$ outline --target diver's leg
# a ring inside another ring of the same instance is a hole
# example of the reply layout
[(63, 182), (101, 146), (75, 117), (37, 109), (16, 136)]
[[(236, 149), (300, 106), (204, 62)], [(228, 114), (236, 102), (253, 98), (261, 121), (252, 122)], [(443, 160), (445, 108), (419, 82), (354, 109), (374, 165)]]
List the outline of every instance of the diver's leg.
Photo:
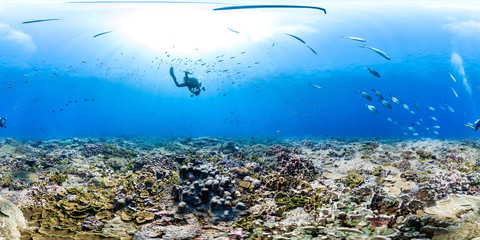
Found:
[(174, 71), (172, 66), (170, 69), (170, 75), (172, 78), (174, 82), (177, 87), (184, 87), (185, 85), (185, 83), (180, 84), (178, 83), (174, 74)]
[(475, 126), (474, 128), (473, 124), (468, 122), (469, 123), (462, 125), (465, 127), (467, 127), (471, 128), (476, 131)]

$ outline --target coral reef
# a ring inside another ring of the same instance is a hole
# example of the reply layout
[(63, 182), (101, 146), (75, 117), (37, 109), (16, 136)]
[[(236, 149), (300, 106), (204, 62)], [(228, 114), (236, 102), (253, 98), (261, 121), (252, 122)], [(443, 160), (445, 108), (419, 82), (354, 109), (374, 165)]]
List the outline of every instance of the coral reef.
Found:
[(19, 240), (21, 235), (20, 234), (19, 229), (26, 228), (26, 222), (21, 210), (11, 202), (7, 200), (0, 197), (0, 237), (11, 240)]
[(480, 143), (476, 141), (431, 140), (419, 141), (368, 141), (357, 139), (267, 139), (181, 138), (123, 138), (78, 138), (42, 141), (0, 140), (0, 239), (123, 239), (377, 239), (407, 240), (414, 239), (471, 239), (479, 235), (480, 177)]

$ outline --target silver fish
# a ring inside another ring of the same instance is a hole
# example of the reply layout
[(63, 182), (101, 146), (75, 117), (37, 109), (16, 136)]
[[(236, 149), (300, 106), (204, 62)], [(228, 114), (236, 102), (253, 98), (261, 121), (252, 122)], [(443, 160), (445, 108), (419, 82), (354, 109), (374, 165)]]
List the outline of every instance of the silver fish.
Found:
[(344, 36), (343, 38), (351, 39), (352, 40), (362, 42), (366, 42), (366, 40), (361, 38), (356, 37)]
[(399, 105), (400, 105), (400, 104), (399, 100), (395, 97), (394, 97), (390, 94), (391, 101), (396, 104)]
[(458, 94), (457, 93), (453, 87), (451, 87), (452, 90), (456, 98), (458, 98)]
[(457, 81), (456, 80), (452, 74), (448, 71), (447, 71), (454, 83), (456, 84)]
[(454, 111), (454, 109), (448, 105), (446, 104), (445, 103), (446, 108), (451, 112), (453, 113)]
[(366, 65), (366, 69), (368, 69), (370, 73), (379, 78), (380, 78), (380, 74), (374, 69), (370, 68), (367, 66)]
[(392, 107), (389, 102), (385, 100), (381, 100), (382, 104), (387, 108), (391, 110), (392, 110)]
[(405, 110), (410, 111), (409, 107), (407, 107), (409, 106), (404, 103), (402, 103), (402, 106)]
[(417, 130), (413, 127), (411, 126), (407, 128), (409, 129), (409, 130), (413, 132), (414, 132)]
[(322, 90), (321, 89), (323, 88), (321, 87), (320, 86), (309, 83), (310, 86), (316, 89)]
[(439, 125), (435, 125), (434, 127), (433, 125), (433, 128), (438, 129), (440, 129), (440, 126)]
[(378, 110), (374, 107), (376, 106), (370, 105), (365, 104), (365, 105), (369, 110), (375, 114), (378, 114)]
[(366, 92), (358, 90), (360, 91), (357, 92), (361, 93), (362, 97), (363, 97), (369, 101), (372, 101), (372, 99), (370, 95)]
[(431, 115), (432, 120), (437, 121), (439, 120), (435, 117), (433, 116), (432, 116)]
[(383, 100), (384, 100), (384, 98), (380, 91), (378, 91), (373, 88), (372, 91), (375, 92), (376, 96), (378, 97), (380, 101)]
[(427, 108), (432, 111), (436, 111), (435, 108), (430, 106), (430, 107)]
[(380, 50), (375, 48), (364, 45), (362, 46), (358, 46), (360, 47), (369, 49), (375, 52), (388, 60), (391, 60), (389, 56), (387, 54)]

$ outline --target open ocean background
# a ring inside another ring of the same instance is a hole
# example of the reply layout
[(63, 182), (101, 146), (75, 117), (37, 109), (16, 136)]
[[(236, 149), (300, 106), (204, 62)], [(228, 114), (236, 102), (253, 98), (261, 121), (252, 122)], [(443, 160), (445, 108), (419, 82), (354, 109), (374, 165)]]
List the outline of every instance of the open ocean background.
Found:
[[(479, 133), (462, 126), (479, 118), (480, 68), (480, 3), (476, 1), (304, 1), (241, 1), (241, 4), (288, 4), (323, 7), (328, 13), (310, 9), (261, 9), (217, 11), (211, 9), (239, 4), (236, 0), (219, 3), (147, 3), (143, 2), (77, 3), (62, 1), (2, 1), (0, 5), (0, 117), (6, 117), (8, 129), (0, 129), (0, 137), (35, 139), (120, 135), (186, 137), (194, 136), (263, 137), (367, 137), (390, 138), (459, 138), (476, 137)], [(167, 71), (172, 65), (180, 80), (185, 70), (202, 79), (206, 91), (192, 98), (186, 88), (176, 88)], [(391, 62), (368, 49), (360, 48), (363, 44), (343, 37), (344, 35), (367, 39), (366, 45), (382, 50), (390, 56)], [(380, 91), (393, 107), (390, 111), (377, 101), (373, 88)], [(390, 101), (390, 94), (409, 106), (415, 115)], [(51, 18), (60, 20), (25, 24), (21, 22)], [(372, 104), (379, 110), (378, 116), (369, 111), (364, 104)], [(357, 90), (367, 91), (374, 101), (365, 100)], [(376, 69), (382, 78), (372, 76), (364, 66)], [(283, 33), (292, 34), (304, 40), (305, 44)], [(455, 112), (441, 109), (447, 103)], [(455, 84), (449, 76), (448, 70), (457, 79)], [(92, 36), (107, 31), (113, 32), (97, 37)], [(412, 136), (411, 125), (419, 135)], [(309, 84), (319, 85), (322, 89), (313, 88)], [(306, 45), (317, 51), (316, 56)], [(452, 86), (458, 94), (458, 98), (453, 94)], [(398, 124), (387, 121), (387, 116)]]

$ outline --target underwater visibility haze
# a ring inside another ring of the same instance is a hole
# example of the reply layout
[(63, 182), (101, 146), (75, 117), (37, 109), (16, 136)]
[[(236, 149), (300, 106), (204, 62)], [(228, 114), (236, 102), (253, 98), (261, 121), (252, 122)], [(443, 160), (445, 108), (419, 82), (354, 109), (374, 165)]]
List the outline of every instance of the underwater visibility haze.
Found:
[(0, 0), (0, 240), (143, 240), (166, 239), (233, 240), (241, 239), (416, 240), (480, 240), (480, 141), (478, 137), (480, 125), (480, 1), (344, 1), (340, 0), (218, 1), (113, 1), (51, 0), (29, 1)]
[[(38, 139), (49, 138), (125, 135), (186, 136), (288, 136), (414, 138), (453, 138), (476, 137), (476, 132), (465, 124), (475, 122), (479, 115), (480, 4), (474, 1), (278, 1), (277, 7), (264, 7), (271, 3), (267, 1), (223, 1), (218, 2), (142, 1), (3, 1), (0, 5), (0, 117), (6, 118), (7, 128), (0, 129), (0, 136)], [(171, 66), (179, 82), (183, 82), (184, 72), (189, 71), (189, 76), (200, 80), (204, 89), (196, 96), (185, 87), (177, 87), (168, 72)]]

